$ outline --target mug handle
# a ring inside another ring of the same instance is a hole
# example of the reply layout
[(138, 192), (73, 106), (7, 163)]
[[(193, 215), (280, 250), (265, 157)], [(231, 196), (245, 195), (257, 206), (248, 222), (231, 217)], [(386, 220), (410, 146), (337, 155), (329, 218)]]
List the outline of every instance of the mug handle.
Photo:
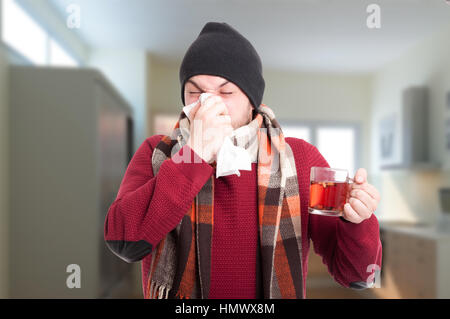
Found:
[[(353, 178), (347, 177), (347, 178), (346, 182), (350, 185), (354, 183), (355, 183)], [(347, 204), (350, 196), (351, 188), (352, 187), (349, 187), (347, 191), (346, 202)]]

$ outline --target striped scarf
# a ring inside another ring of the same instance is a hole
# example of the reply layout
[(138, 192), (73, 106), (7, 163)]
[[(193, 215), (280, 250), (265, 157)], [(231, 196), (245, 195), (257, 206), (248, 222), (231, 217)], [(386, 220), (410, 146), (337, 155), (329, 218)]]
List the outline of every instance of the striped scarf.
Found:
[[(285, 141), (284, 136), (272, 110), (266, 104), (262, 104), (250, 123), (235, 130), (232, 137), (234, 145), (244, 147), (257, 165), (259, 238), (260, 239), (263, 298), (303, 298), (303, 284), (302, 269), (300, 196), (294, 159), (291, 148)], [(208, 298), (209, 293), (212, 239), (214, 227), (214, 173), (211, 178), (206, 182), (193, 201), (191, 206), (177, 226), (157, 245), (152, 253), (152, 257), (145, 294), (145, 298)], [(189, 118), (182, 112), (170, 136), (164, 136), (153, 151), (152, 161), (154, 175), (155, 177), (163, 161), (175, 154), (185, 145), (189, 136)]]

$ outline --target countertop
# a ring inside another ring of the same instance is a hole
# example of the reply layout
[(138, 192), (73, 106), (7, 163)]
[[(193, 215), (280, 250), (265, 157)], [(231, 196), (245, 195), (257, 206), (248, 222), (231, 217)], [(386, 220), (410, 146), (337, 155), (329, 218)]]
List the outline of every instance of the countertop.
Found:
[(379, 222), (381, 232), (382, 231), (390, 231), (413, 235), (429, 239), (450, 239), (450, 228), (444, 229), (441, 225), (435, 224), (414, 223), (408, 222), (399, 222), (383, 221)]

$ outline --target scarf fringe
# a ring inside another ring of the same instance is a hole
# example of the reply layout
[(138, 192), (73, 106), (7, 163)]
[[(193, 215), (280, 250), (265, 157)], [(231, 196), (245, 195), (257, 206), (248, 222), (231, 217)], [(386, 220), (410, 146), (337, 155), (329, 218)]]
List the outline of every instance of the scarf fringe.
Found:
[(150, 286), (150, 290), (148, 298), (151, 299), (168, 299), (168, 294), (170, 290), (171, 289), (163, 285), (158, 285), (154, 282), (152, 281)]
[(176, 295), (176, 297), (178, 297), (180, 299), (191, 299), (189, 298), (191, 297), (182, 295), (180, 291), (178, 291)]

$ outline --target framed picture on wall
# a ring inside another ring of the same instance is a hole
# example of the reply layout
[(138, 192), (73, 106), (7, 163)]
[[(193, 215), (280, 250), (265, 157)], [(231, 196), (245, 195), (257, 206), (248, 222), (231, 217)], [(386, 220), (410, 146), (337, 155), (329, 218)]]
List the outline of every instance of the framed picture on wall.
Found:
[(379, 124), (379, 146), (380, 162), (381, 166), (384, 166), (393, 164), (395, 160), (395, 150), (398, 149), (397, 142), (396, 131), (397, 127), (397, 116), (394, 112), (380, 119)]

